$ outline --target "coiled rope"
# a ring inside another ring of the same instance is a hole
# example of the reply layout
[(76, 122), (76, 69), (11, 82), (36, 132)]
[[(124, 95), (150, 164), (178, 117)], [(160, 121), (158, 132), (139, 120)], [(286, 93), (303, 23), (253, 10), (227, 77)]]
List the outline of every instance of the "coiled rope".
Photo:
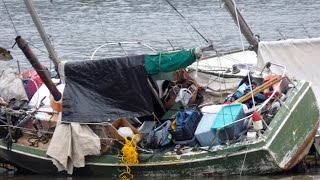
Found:
[(137, 143), (134, 137), (134, 136), (129, 139), (126, 136), (124, 145), (121, 151), (122, 153), (122, 159), (121, 157), (122, 163), (124, 163), (126, 166), (126, 171), (120, 174), (119, 177), (122, 179), (129, 179), (133, 178), (133, 175), (131, 174), (131, 170), (129, 166), (127, 165), (133, 164), (137, 164), (139, 163), (138, 156), (137, 147)]

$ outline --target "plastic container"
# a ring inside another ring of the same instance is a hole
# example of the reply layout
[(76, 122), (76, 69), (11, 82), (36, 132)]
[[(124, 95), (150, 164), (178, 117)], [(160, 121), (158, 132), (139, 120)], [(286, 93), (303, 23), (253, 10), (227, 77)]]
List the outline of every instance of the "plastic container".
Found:
[(244, 95), (244, 92), (247, 86), (247, 85), (248, 84), (244, 83), (240, 85), (236, 91), (235, 94), (236, 97), (239, 98)]
[[(244, 118), (245, 114), (241, 103), (232, 103), (234, 104), (230, 104), (223, 106), (217, 114), (215, 118), (211, 127), (213, 131), (220, 129), (220, 140), (224, 141), (226, 140), (230, 140), (236, 137), (243, 129), (243, 124), (244, 120), (234, 123), (233, 122), (238, 120)], [(231, 124), (229, 125), (226, 124)]]
[(193, 138), (194, 137), (194, 133), (202, 116), (202, 114), (200, 110), (198, 109), (188, 109), (190, 110), (186, 110), (186, 112), (188, 115), (188, 116), (183, 122), (182, 133), (184, 134), (181, 136), (176, 136), (176, 140), (189, 140)]
[[(211, 127), (217, 114), (217, 113), (220, 110), (217, 110), (217, 112), (206, 113), (203, 113), (203, 115), (201, 119), (195, 132), (195, 136), (199, 143), (202, 147), (213, 145), (213, 146), (218, 145), (220, 145), (219, 137), (216, 137), (216, 130), (212, 129)], [(220, 108), (221, 110), (221, 105)]]
[(146, 138), (151, 131), (156, 127), (156, 121), (144, 121), (142, 125), (140, 126), (138, 130), (142, 135), (145, 140)]

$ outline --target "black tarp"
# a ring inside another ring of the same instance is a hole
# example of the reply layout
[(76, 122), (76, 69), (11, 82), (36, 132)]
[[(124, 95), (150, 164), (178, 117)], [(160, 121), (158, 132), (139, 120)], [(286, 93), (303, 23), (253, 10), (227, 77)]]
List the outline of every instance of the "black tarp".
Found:
[(66, 84), (63, 96), (63, 106), (62, 121), (69, 122), (80, 122), (80, 123), (113, 121), (120, 117), (125, 118), (131, 118), (149, 115), (153, 112), (152, 95), (147, 80), (147, 74), (143, 65), (144, 63), (144, 58), (143, 54), (138, 56), (134, 56), (119, 58), (113, 58), (100, 60), (67, 62), (65, 65), (65, 77)]

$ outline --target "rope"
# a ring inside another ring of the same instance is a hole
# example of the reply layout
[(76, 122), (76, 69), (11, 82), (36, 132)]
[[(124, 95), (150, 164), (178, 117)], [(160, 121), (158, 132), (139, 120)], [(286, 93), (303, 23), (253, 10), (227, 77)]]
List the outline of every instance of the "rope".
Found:
[[(30, 143), (30, 146), (34, 147), (38, 147), (39, 145), (39, 143), (46, 144), (49, 142), (49, 137), (47, 135), (43, 135), (39, 136), (36, 134), (32, 134), (30, 138), (28, 138), (28, 142)], [(32, 141), (33, 140), (35, 141)]]
[(14, 29), (16, 33), (17, 36), (18, 34), (18, 32), (14, 24), (11, 16), (6, 5), (4, 0), (2, 0), (3, 3), (7, 13), (9, 17)]
[(243, 162), (242, 163), (242, 164), (240, 171), (240, 175), (239, 173), (240, 177), (242, 174), (242, 170), (243, 172), (244, 165), (248, 151), (249, 146), (248, 144), (247, 148), (244, 158)]
[(119, 177), (122, 179), (129, 179), (133, 178), (133, 175), (131, 174), (131, 170), (129, 166), (127, 165), (134, 164), (138, 164), (139, 162), (138, 157), (137, 146), (137, 142), (136, 142), (134, 137), (133, 137), (129, 140), (126, 136), (125, 141), (125, 143), (121, 151), (123, 155), (122, 156), (121, 161), (122, 159), (122, 163), (124, 163), (126, 167), (126, 171), (120, 174)]
[(123, 154), (122, 158), (122, 162), (126, 164), (137, 164), (139, 163), (138, 159), (137, 146), (137, 142), (136, 142), (134, 137), (129, 140), (126, 136), (125, 141), (125, 143), (121, 151)]

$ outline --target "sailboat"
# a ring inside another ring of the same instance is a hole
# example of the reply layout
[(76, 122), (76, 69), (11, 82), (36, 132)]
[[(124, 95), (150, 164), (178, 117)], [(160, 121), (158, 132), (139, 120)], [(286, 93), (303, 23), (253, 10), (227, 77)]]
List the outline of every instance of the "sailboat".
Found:
[[(56, 174), (122, 176), (208, 176), (261, 174), (288, 171), (303, 160), (312, 145), (318, 126), (319, 113), (318, 104), (310, 82), (290, 77), (283, 65), (272, 62), (267, 63), (261, 68), (246, 64), (243, 69), (231, 62), (231, 67), (222, 68), (204, 64), (210, 60), (197, 61), (205, 58), (201, 57), (201, 48), (144, 55), (138, 55), (77, 62), (60, 62), (49, 43), (45, 44), (59, 74), (59, 80), (52, 80), (44, 67), (38, 63), (27, 44), (21, 37), (16, 37), (17, 43), (36, 70), (43, 83), (29, 102), (30, 109), (14, 101), (1, 106), (2, 138), (0, 145), (0, 158), (17, 167), (41, 174)], [(263, 52), (262, 43), (253, 36), (251, 31), (242, 30), (258, 56)], [(224, 0), (227, 8), (234, 16), (239, 14), (231, 0)], [(235, 54), (211, 58), (210, 63), (215, 60), (234, 60)], [(32, 4), (30, 0), (25, 0), (28, 10), (32, 12)], [(239, 26), (249, 28), (240, 17)], [(38, 22), (36, 14), (31, 12), (33, 20)], [(44, 42), (48, 42), (45, 34), (41, 33)], [(42, 27), (38, 24), (39, 32), (44, 31)]]

